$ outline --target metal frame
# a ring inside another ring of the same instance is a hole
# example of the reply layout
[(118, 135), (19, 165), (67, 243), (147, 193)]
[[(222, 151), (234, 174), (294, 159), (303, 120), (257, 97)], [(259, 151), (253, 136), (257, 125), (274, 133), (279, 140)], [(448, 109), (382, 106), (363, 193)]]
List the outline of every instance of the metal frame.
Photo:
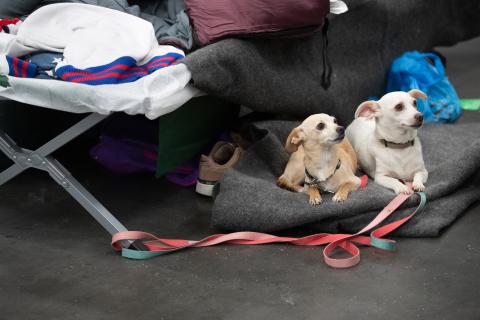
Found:
[[(0, 150), (10, 159), (15, 163), (12, 166), (0, 173), (0, 187), (4, 184), (27, 169), (32, 168), (48, 172), (51, 177), (61, 186), (81, 205), (89, 212), (91, 216), (107, 230), (112, 235), (119, 232), (128, 231), (126, 227), (119, 221), (90, 193), (79, 183), (63, 165), (51, 156), (52, 153), (97, 124), (109, 116), (92, 113), (65, 131), (42, 146), (38, 150), (33, 151), (19, 147), (5, 132), (0, 129)], [(133, 244), (131, 242), (125, 242), (121, 245), (128, 247)], [(132, 245), (137, 249), (143, 249), (138, 247), (137, 242)]]

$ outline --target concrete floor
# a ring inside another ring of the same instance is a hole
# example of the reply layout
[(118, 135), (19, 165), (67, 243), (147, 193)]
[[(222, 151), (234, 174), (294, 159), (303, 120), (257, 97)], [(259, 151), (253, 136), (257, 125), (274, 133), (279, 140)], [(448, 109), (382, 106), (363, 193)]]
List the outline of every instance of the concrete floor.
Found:
[[(480, 319), (480, 300), (477, 295), (480, 287), (480, 206), (474, 206), (438, 239), (401, 239), (398, 252), (389, 255), (369, 248), (362, 250), (362, 262), (358, 267), (346, 270), (332, 270), (323, 263), (320, 248), (304, 248), (279, 245), (257, 247), (227, 246), (192, 250), (147, 261), (133, 261), (122, 258), (109, 247), (109, 237), (99, 225), (59, 187), (42, 173), (28, 171), (0, 188), (0, 320), (51, 319), (323, 319)], [(199, 238), (214, 232), (209, 226), (211, 201), (197, 195), (190, 189), (183, 189), (147, 176), (117, 177), (99, 168), (85, 156), (78, 158), (71, 156), (82, 146), (74, 142), (57, 156), (128, 228), (149, 230), (166, 237)], [(466, 98), (480, 97), (478, 84), (480, 43), (478, 39), (453, 48), (441, 49), (448, 59), (448, 72), (460, 95)], [(464, 113), (462, 121), (480, 121), (480, 112)]]

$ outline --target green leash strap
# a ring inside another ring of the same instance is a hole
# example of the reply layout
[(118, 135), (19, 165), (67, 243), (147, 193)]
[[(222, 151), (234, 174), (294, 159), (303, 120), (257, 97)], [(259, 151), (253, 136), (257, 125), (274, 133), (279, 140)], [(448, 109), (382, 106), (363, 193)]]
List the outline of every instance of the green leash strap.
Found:
[(460, 102), (463, 110), (478, 111), (480, 110), (480, 99), (461, 99)]

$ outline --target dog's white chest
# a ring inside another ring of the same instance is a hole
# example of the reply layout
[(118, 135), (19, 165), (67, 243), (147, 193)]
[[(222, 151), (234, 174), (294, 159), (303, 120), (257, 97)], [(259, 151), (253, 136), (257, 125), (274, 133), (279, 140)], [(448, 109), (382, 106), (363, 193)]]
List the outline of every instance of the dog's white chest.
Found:
[(420, 147), (414, 146), (403, 149), (391, 149), (376, 145), (375, 147), (376, 171), (395, 178), (410, 181), (414, 178), (415, 173), (423, 169), (424, 165)]
[(339, 186), (338, 183), (334, 183), (332, 178), (329, 180), (321, 184), (321, 190), (322, 190), (329, 193), (335, 193), (338, 189)]

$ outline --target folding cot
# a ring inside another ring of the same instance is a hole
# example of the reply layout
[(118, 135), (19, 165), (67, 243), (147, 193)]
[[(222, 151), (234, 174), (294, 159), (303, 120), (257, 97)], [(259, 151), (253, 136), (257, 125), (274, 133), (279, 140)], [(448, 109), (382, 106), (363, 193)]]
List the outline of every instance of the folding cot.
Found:
[[(30, 150), (19, 147), (4, 131), (0, 129), (0, 150), (10, 159), (15, 163), (12, 166), (0, 173), (0, 187), (4, 184), (27, 169), (32, 168), (47, 172), (51, 178), (67, 191), (73, 198), (89, 212), (91, 216), (107, 230), (112, 235), (118, 232), (127, 231), (126, 227), (107, 209), (75, 178), (71, 174), (62, 164), (51, 155), (55, 151), (103, 120), (109, 116), (92, 113), (36, 150)], [(128, 247), (131, 243), (125, 243), (123, 245)], [(136, 246), (139, 244), (132, 244)]]
[[(13, 100), (41, 107), (76, 113), (90, 113), (86, 117), (46, 143), (36, 150), (31, 150), (20, 147), (0, 127), (0, 149), (14, 164), (7, 169), (0, 173), (0, 187), (25, 170), (30, 168), (45, 171), (81, 205), (112, 235), (128, 229), (107, 209), (77, 180), (70, 173), (60, 162), (53, 158), (52, 153), (99, 123), (115, 111), (124, 111), (130, 114), (145, 114), (148, 118), (153, 119), (176, 109), (195, 96), (202, 95), (198, 90), (189, 85), (190, 73), (184, 64), (174, 66), (157, 71), (154, 75), (155, 82), (145, 78), (132, 83), (118, 85), (117, 89), (107, 88), (103, 86), (88, 86), (53, 80), (29, 79), (2, 76), (3, 85), (0, 86), (0, 100)], [(127, 248), (132, 243), (121, 243)], [(134, 242), (133, 246), (138, 247), (142, 245)]]

